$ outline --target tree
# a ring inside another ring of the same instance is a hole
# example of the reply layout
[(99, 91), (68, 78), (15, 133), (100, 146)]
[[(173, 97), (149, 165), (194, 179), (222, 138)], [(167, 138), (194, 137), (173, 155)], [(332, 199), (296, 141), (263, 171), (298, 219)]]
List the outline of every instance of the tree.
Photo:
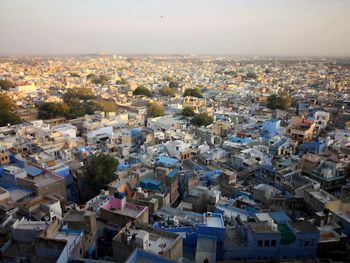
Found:
[(246, 74), (246, 78), (249, 79), (256, 79), (257, 78), (257, 74), (254, 72), (249, 72)]
[(179, 86), (178, 82), (177, 82), (173, 80), (172, 79), (169, 83), (169, 87), (173, 89), (177, 89)]
[(117, 104), (113, 101), (111, 101), (104, 99), (105, 100), (97, 101), (97, 106), (98, 110), (106, 112), (116, 112), (117, 110)]
[(162, 96), (173, 96), (174, 94), (174, 90), (168, 86), (164, 87), (159, 91)]
[(0, 94), (0, 109), (9, 110), (9, 111), (13, 109), (14, 109), (15, 105), (13, 101), (8, 95), (4, 94)]
[(0, 94), (0, 127), (5, 126), (8, 124), (10, 124), (12, 125), (21, 123), (21, 120), (19, 116), (12, 112), (14, 111), (15, 105), (13, 101), (6, 95), (4, 94)]
[(89, 88), (71, 88), (73, 89), (68, 89), (68, 90), (64, 95), (64, 102), (68, 104), (68, 105), (72, 103), (79, 103), (80, 100), (82, 100), (86, 101), (95, 98), (95, 96), (91, 89)]
[(74, 89), (69, 89), (64, 95), (64, 102), (68, 105), (69, 109), (69, 113), (67, 115), (68, 118), (76, 118), (80, 116), (84, 116), (86, 114), (92, 114), (96, 111), (99, 110), (103, 110), (103, 106), (102, 106), (97, 102), (94, 100), (95, 96), (92, 90), (88, 88), (72, 88)]
[(97, 77), (95, 76), (96, 77), (91, 77), (91, 80), (94, 84), (103, 86), (111, 79), (107, 76), (102, 74)]
[(44, 103), (43, 103), (38, 107), (39, 111), (39, 118), (44, 119), (49, 119), (54, 118), (60, 116), (60, 117), (64, 116), (64, 117), (68, 115), (70, 109), (69, 107), (66, 103), (58, 102), (46, 102)]
[(194, 107), (189, 106), (185, 106), (187, 107), (184, 107), (182, 111), (182, 115), (187, 117), (194, 116), (195, 114)]
[(184, 97), (189, 96), (200, 98), (204, 97), (203, 96), (203, 95), (199, 88), (190, 88), (186, 89), (183, 95)]
[(70, 112), (69, 110), (68, 118), (76, 118), (82, 116), (83, 116), (86, 114), (90, 115), (95, 113), (93, 112), (97, 111), (102, 110), (97, 102), (93, 100), (91, 100), (86, 102), (80, 103), (73, 103), (69, 104)]
[(287, 110), (293, 103), (293, 99), (289, 94), (285, 92), (282, 92), (276, 95), (277, 94), (274, 94), (270, 95), (267, 100), (267, 107), (271, 109), (276, 109)]
[(0, 87), (4, 90), (8, 90), (13, 87), (14, 87), (14, 83), (11, 81), (7, 79), (3, 79), (5, 80), (0, 80)]
[(97, 76), (93, 73), (89, 73), (86, 77), (87, 80), (93, 78), (94, 78)]
[(195, 114), (191, 122), (192, 122), (193, 125), (200, 126), (206, 126), (210, 125), (213, 121), (213, 117), (212, 117), (206, 113), (198, 113), (200, 114)]
[(128, 83), (128, 82), (125, 78), (121, 78), (115, 82), (117, 83), (115, 84), (120, 85), (127, 85)]
[(153, 117), (158, 117), (164, 115), (164, 109), (162, 105), (154, 103), (149, 103), (147, 106), (147, 108), (148, 116)]
[(8, 125), (8, 124), (13, 125), (18, 124), (22, 122), (20, 117), (17, 115), (7, 110), (1, 109), (0, 112), (0, 127)]
[(84, 189), (83, 195), (83, 199), (86, 201), (97, 195), (100, 191), (102, 189), (108, 184), (116, 178), (115, 172), (119, 163), (117, 159), (112, 156), (107, 154), (99, 153), (100, 154), (93, 155), (89, 157), (85, 166), (84, 167), (84, 172), (83, 181), (86, 186), (86, 190)]
[(79, 77), (81, 76), (77, 73), (75, 72), (71, 72), (69, 73), (71, 77), (81, 78)]
[(139, 86), (133, 91), (133, 95), (143, 95), (149, 97), (151, 97), (151, 93), (149, 89), (148, 89), (142, 85), (140, 86)]

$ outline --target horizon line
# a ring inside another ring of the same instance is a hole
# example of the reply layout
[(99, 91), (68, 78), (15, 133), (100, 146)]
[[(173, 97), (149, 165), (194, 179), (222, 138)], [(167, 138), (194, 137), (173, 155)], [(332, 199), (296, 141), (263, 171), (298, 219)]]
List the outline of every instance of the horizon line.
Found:
[[(70, 53), (48, 54), (43, 53), (41, 54), (0, 54), (0, 58), (23, 57), (63, 57), (86, 56), (97, 56), (95, 55), (104, 56), (111, 56), (115, 55), (120, 56), (150, 56), (152, 57), (159, 56), (163, 57), (168, 56), (180, 56), (209, 57), (221, 57), (219, 56), (228, 57), (245, 57), (278, 58), (335, 58), (350, 59), (350, 55), (312, 55), (291, 55), (283, 54), (285, 55), (271, 54), (244, 54), (222, 53), (223, 54), (217, 53), (175, 53), (177, 52), (171, 53), (136, 53), (138, 52), (132, 53), (121, 53), (102, 51), (98, 51), (91, 53)], [(104, 54), (99, 54), (99, 52), (107, 52)]]

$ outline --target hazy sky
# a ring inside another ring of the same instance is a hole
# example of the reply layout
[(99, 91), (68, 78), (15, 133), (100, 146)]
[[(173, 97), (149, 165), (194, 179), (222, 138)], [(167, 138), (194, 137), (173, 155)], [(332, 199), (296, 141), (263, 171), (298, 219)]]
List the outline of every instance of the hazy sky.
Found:
[(350, 0), (58, 0), (0, 0), (0, 55), (21, 54), (73, 54), (94, 53), (99, 50), (123, 54), (222, 54), (245, 55), (323, 55), (350, 56)]

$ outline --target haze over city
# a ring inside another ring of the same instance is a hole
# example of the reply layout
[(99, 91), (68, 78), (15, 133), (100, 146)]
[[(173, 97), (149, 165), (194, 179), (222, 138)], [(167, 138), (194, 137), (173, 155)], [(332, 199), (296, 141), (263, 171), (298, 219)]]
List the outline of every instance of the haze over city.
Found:
[(268, 55), (333, 56), (350, 56), (350, 0), (265, 0), (212, 0), (147, 0), (115, 1), (73, 0), (50, 1), (40, 0), (0, 0), (0, 55), (52, 55), (93, 53), (99, 50), (121, 54), (217, 54), (240, 55)]

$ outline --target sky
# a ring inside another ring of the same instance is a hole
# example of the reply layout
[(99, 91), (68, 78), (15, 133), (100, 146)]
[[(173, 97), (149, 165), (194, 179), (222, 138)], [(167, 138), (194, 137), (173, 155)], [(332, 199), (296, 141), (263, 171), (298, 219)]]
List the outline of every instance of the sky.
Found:
[(101, 51), (119, 54), (207, 54), (287, 56), (350, 56), (350, 0), (0, 0), (0, 55), (63, 55), (95, 53)]

